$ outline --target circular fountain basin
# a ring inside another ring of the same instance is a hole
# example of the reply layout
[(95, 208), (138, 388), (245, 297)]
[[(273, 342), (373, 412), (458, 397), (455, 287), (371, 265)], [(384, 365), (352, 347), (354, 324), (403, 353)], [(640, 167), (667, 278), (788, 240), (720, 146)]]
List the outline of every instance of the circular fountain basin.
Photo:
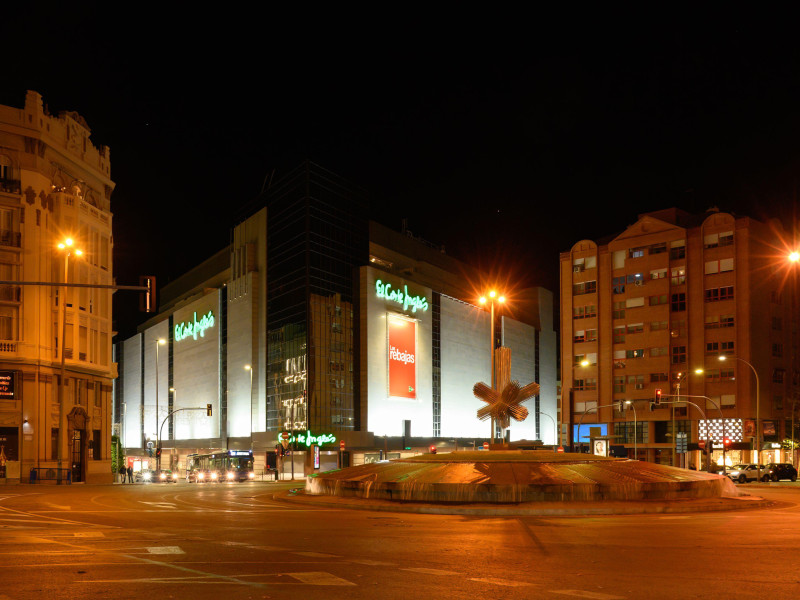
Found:
[(733, 497), (738, 495), (734, 484), (725, 476), (638, 461), (572, 453), (558, 453), (542, 450), (517, 451), (464, 452), (418, 456), (362, 465), (313, 475), (306, 482), (306, 494), (417, 502), (468, 503), (499, 503), (593, 501), (662, 500)]

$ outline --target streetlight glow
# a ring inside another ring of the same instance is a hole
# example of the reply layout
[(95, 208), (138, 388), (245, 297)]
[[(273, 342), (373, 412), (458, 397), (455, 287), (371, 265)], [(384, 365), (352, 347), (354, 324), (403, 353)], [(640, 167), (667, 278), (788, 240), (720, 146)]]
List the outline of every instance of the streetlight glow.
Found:
[(792, 262), (796, 262), (800, 261), (800, 252), (796, 251), (792, 251), (788, 256), (788, 259)]

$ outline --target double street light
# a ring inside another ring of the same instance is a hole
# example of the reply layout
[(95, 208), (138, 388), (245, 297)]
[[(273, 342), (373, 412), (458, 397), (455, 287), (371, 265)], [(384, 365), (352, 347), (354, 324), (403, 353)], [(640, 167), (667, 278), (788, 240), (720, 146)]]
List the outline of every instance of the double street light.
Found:
[(64, 270), (62, 290), (60, 296), (62, 322), (60, 344), (60, 368), (59, 397), (59, 423), (57, 440), (58, 446), (57, 454), (58, 460), (58, 475), (60, 483), (63, 456), (64, 436), (65, 425), (63, 421), (65, 410), (65, 367), (66, 345), (66, 311), (69, 267), (69, 259), (72, 254), (79, 257), (84, 253), (74, 246), (74, 240), (68, 237), (56, 245), (63, 254), (64, 258)]
[[(491, 386), (492, 391), (496, 389), (495, 362), (495, 319), (494, 315), (495, 309), (495, 301), (502, 305), (505, 301), (505, 297), (498, 294), (495, 290), (491, 290), (486, 296), (481, 296), (479, 300), (482, 305), (489, 304), (490, 308), (490, 338)], [(495, 432), (495, 421), (493, 417), (491, 419), (491, 431), (490, 440), (494, 444)]]
[(156, 433), (156, 468), (157, 472), (160, 472), (160, 465), (161, 443), (159, 429), (159, 379), (158, 375), (159, 357), (159, 346), (166, 344), (166, 339), (160, 338), (154, 341), (156, 345), (155, 374), (155, 411)]

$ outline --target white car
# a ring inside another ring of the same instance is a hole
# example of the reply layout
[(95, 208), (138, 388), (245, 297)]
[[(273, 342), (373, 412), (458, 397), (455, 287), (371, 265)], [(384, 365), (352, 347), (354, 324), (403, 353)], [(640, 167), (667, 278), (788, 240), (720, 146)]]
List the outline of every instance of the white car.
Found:
[[(745, 483), (749, 481), (757, 481), (759, 465), (755, 464), (738, 464), (725, 471), (725, 474), (735, 482), (740, 483)], [(760, 465), (762, 481), (769, 478), (764, 465)]]

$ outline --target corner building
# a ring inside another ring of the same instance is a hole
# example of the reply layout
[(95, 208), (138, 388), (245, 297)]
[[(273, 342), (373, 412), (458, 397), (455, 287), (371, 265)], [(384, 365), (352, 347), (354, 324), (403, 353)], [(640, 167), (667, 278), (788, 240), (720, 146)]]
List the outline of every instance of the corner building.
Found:
[[(70, 477), (73, 482), (111, 482), (111, 389), (117, 371), (111, 359), (112, 229), (110, 198), (115, 185), (110, 178), (110, 152), (107, 146), (96, 148), (90, 140), (90, 127), (78, 113), (65, 111), (56, 116), (49, 114), (39, 93), (28, 90), (23, 108), (0, 106), (0, 281), (0, 392), (0, 481), (28, 481), (32, 473), (41, 478)], [(67, 283), (110, 287), (68, 287), (63, 298), (65, 258), (56, 245), (70, 236), (83, 256), (72, 255), (68, 262)], [(59, 402), (62, 362), (64, 370), (63, 400)]]
[[(127, 455), (152, 465), (151, 451), (161, 428), (162, 466), (184, 470), (188, 453), (225, 449), (254, 451), (256, 471), (276, 465), (276, 448), (285, 433), (297, 438), (320, 440), (320, 467), (311, 466), (308, 448), (298, 447), (292, 463), (277, 464), (283, 472), (306, 473), (336, 467), (341, 442), (351, 465), (419, 451), (431, 444), (478, 443), (490, 437), (489, 423), (477, 421), (476, 411), (484, 404), (472, 395), (473, 384), (490, 378), (490, 326), (488, 313), (473, 304), (478, 294), (468, 282), (475, 279), (467, 266), (407, 231), (397, 232), (370, 221), (364, 191), (309, 161), (277, 180), (232, 228), (231, 245), (163, 289), (158, 315), (140, 327), (137, 335), (119, 343), (120, 373), (118, 400)], [(540, 396), (527, 402), (531, 417), (508, 430), (510, 439), (555, 443), (555, 430), (546, 418), (556, 419), (556, 348), (552, 292), (537, 288), (519, 297), (531, 316), (520, 322), (506, 313), (497, 314), (497, 341), (512, 349), (511, 378), (526, 383), (537, 379), (542, 385)], [(191, 336), (176, 335), (176, 327), (207, 317), (207, 327)], [(202, 410), (174, 410), (205, 407), (213, 405), (211, 418)]]
[[(675, 208), (640, 215), (636, 222), (617, 235), (602, 241), (581, 240), (560, 256), (563, 410), (570, 418), (568, 443), (588, 442), (591, 438), (605, 440), (616, 455), (638, 456), (639, 460), (704, 469), (708, 461), (704, 441), (712, 440), (711, 462), (722, 464), (723, 435), (728, 438), (727, 463), (786, 461), (793, 459), (780, 442), (791, 435), (791, 412), (796, 395), (797, 363), (793, 331), (796, 300), (784, 249), (786, 236), (777, 220), (766, 223), (713, 210), (701, 215), (691, 215)], [(676, 442), (679, 433), (687, 434), (687, 453), (676, 454)], [(762, 448), (755, 448), (756, 420), (761, 426)], [(660, 407), (650, 405), (659, 389), (665, 401)], [(758, 395), (753, 368), (758, 376)]]

